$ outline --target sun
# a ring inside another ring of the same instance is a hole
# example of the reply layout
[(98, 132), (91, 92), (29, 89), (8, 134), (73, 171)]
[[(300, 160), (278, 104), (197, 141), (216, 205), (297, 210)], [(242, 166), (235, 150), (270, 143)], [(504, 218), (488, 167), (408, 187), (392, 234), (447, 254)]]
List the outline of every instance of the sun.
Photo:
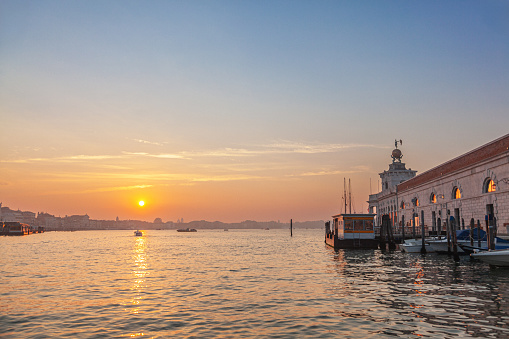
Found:
[(145, 204), (146, 203), (142, 200), (141, 200), (138, 202), (139, 206), (143, 207)]

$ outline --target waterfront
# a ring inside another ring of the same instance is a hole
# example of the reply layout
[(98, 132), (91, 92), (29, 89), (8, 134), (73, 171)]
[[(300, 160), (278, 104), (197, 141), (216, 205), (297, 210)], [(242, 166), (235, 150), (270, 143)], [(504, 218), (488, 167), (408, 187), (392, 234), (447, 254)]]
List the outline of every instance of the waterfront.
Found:
[(222, 231), (200, 230), (195, 233), (180, 233), (173, 231), (144, 231), (143, 237), (134, 237), (132, 231), (51, 232), (24, 237), (1, 237), (0, 336), (8, 338), (39, 338), (62, 337), (82, 338), (127, 337), (217, 337), (221, 338), (266, 337), (288, 338), (305, 337), (342, 338), (419, 337), (441, 338), (466, 337), (509, 337), (509, 269), (492, 269), (480, 262), (471, 262), (464, 256), (458, 265), (450, 257), (431, 254), (424, 257), (397, 252), (384, 254), (377, 250), (335, 252), (324, 244), (323, 230), (295, 229), (291, 239), (289, 230), (238, 230)]

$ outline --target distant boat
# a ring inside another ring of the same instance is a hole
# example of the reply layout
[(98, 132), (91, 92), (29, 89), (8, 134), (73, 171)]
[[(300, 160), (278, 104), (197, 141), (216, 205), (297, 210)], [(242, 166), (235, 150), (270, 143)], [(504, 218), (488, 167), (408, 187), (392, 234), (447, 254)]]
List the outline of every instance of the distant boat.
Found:
[(493, 266), (500, 266), (509, 267), (509, 249), (502, 249), (504, 250), (483, 251), (471, 254), (471, 257), (481, 260)]
[(197, 232), (197, 230), (195, 229), (188, 228), (184, 229), (177, 229), (177, 232)]
[(138, 230), (134, 232), (134, 235), (137, 236), (141, 236), (144, 234), (140, 231)]
[(229, 229), (225, 228), (224, 231), (229, 231)]

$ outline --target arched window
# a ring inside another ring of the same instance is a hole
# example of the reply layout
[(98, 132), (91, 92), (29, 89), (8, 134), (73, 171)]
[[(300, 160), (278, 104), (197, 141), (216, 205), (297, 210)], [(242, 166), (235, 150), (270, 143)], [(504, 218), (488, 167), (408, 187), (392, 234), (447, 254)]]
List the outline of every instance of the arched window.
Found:
[(412, 199), (412, 202), (414, 206), (419, 206), (419, 199), (416, 197)]
[(496, 190), (496, 185), (494, 181), (490, 178), (487, 178), (485, 181), (485, 183), (483, 189), (483, 193), (488, 193), (497, 191)]
[(401, 203), (401, 209), (405, 209), (405, 203), (403, 200)]
[(461, 197), (461, 192), (458, 187), (454, 187), (453, 190), (453, 199), (460, 199)]
[(433, 192), (430, 197), (430, 202), (432, 203), (436, 203), (437, 201), (437, 200), (436, 196)]

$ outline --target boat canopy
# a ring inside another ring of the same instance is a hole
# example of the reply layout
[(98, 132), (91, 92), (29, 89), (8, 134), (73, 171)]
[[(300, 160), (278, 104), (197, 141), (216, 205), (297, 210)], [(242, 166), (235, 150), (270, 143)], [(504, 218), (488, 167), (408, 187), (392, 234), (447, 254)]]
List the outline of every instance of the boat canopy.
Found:
[[(475, 228), (474, 227), (472, 236), (474, 240), (479, 240), (484, 241), (482, 240), (487, 240), (487, 236), (486, 231)], [(456, 232), (457, 240), (470, 240), (470, 229), (467, 229), (463, 230), (457, 230)]]

